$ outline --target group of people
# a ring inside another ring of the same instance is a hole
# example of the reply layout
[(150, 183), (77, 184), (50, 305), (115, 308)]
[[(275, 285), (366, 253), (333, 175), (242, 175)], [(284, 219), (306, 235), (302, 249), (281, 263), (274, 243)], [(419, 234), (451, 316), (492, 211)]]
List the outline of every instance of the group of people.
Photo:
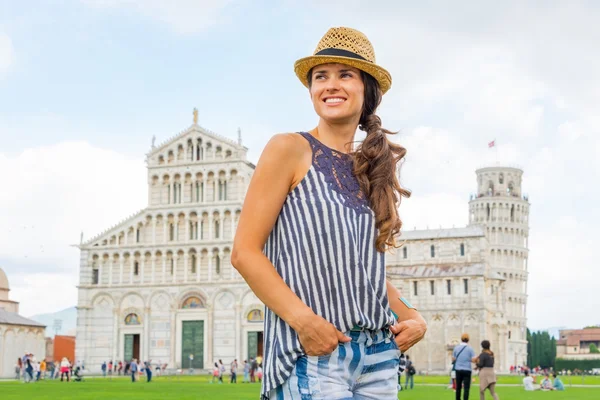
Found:
[(564, 391), (565, 389), (564, 385), (559, 377), (555, 372), (552, 374), (553, 380), (548, 376), (551, 376), (547, 373), (544, 374), (544, 379), (540, 382), (539, 386), (535, 386), (535, 376), (530, 375), (529, 371), (526, 369), (524, 372), (523, 385), (525, 390), (528, 391), (540, 390), (545, 391)]
[(481, 342), (482, 351), (477, 357), (472, 347), (468, 344), (470, 338), (468, 334), (464, 333), (461, 337), (461, 343), (454, 348), (452, 358), (452, 368), (451, 375), (452, 387), (455, 392), (455, 396), (456, 400), (460, 400), (462, 392), (463, 394), (463, 400), (468, 400), (472, 378), (473, 363), (479, 372), (479, 389), (480, 399), (484, 400), (486, 391), (488, 389), (494, 400), (498, 400), (498, 396), (495, 391), (495, 387), (497, 381), (494, 369), (494, 354), (490, 348), (491, 344), (487, 339)]
[[(247, 383), (262, 382), (263, 371), (262, 370), (262, 356), (259, 355), (255, 358), (251, 358), (248, 360), (244, 360), (242, 364), (244, 375), (242, 383)], [(226, 369), (221, 359), (219, 359), (214, 365), (212, 373), (212, 378), (210, 383), (223, 383), (223, 376), (225, 373)], [(239, 365), (237, 359), (233, 360), (230, 365), (230, 383), (237, 383), (237, 377)]]
[[(145, 374), (148, 382), (151, 382), (153, 374), (152, 371), (152, 360), (142, 362), (135, 359), (133, 359), (129, 362), (124, 362), (120, 361), (113, 363), (112, 359), (108, 364), (105, 360), (101, 366), (101, 370), (104, 377), (111, 376), (115, 373), (119, 376), (124, 375), (130, 375), (132, 382), (139, 381), (140, 375)], [(166, 364), (162, 364), (158, 363), (156, 367), (156, 371), (158, 375), (166, 368)]]
[(23, 383), (27, 383), (37, 381), (44, 379), (56, 379), (60, 376), (61, 381), (70, 381), (72, 376), (74, 381), (80, 381), (83, 379), (82, 374), (82, 365), (74, 365), (64, 356), (61, 361), (47, 362), (44, 358), (39, 362), (32, 353), (25, 353), (23, 357), (18, 358), (15, 367), (15, 379), (19, 380), (23, 379)]

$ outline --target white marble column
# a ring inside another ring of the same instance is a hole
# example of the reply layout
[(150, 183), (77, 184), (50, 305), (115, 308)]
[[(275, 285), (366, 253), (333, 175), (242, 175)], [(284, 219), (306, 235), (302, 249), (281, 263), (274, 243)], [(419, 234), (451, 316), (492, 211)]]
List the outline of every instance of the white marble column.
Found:
[[(213, 257), (212, 252), (209, 252), (207, 256), (208, 256), (208, 281), (211, 282), (212, 280), (212, 269), (213, 271), (212, 264), (212, 259)], [(212, 331), (208, 331), (211, 332), (212, 334)]]
[(184, 218), (185, 230), (185, 235), (184, 242), (189, 242), (190, 238), (190, 225), (189, 216), (186, 214)]
[(175, 254), (173, 256), (173, 271), (172, 282), (175, 283), (176, 281), (177, 272), (178, 260), (178, 256), (179, 255)]
[(151, 254), (151, 284), (154, 284), (155, 282), (156, 275), (155, 272), (156, 265), (155, 260), (156, 260), (156, 256), (155, 254)]
[(166, 217), (163, 217), (163, 243), (167, 243), (168, 241), (168, 236), (167, 231), (168, 221)]
[(220, 229), (219, 235), (219, 239), (224, 239), (224, 217), (223, 217), (219, 219), (219, 231)]
[(113, 282), (113, 259), (111, 258), (109, 258), (108, 263), (109, 274), (108, 279), (108, 285), (111, 286)]
[(113, 334), (112, 359), (113, 363), (116, 363), (118, 358), (119, 340), (118, 334), (119, 318), (119, 309), (117, 308), (113, 308)]
[(142, 362), (148, 360), (149, 360), (149, 355), (150, 333), (150, 325), (151, 309), (148, 307), (144, 309), (143, 324), (143, 337), (142, 350), (143, 348), (142, 357)]
[(169, 368), (176, 368), (175, 356), (176, 342), (177, 341), (176, 334), (176, 320), (177, 306), (171, 306), (170, 325), (171, 330), (170, 341), (170, 355)]
[(231, 216), (231, 235), (232, 235), (231, 239), (233, 239), (235, 236), (235, 215), (232, 211)]
[(174, 241), (179, 241), (180, 239), (179, 234), (179, 230), (180, 220), (178, 216), (176, 219), (174, 238)]
[(124, 258), (123, 254), (120, 254), (119, 257), (119, 284), (122, 285), (123, 283), (124, 264)]
[(196, 256), (196, 282), (200, 282), (200, 271), (202, 263), (202, 258), (201, 253), (197, 253)]
[(241, 353), (242, 349), (241, 340), (242, 331), (241, 329), (242, 309), (242, 305), (238, 303), (235, 307), (235, 345), (234, 354), (236, 354), (237, 359), (241, 361), (243, 358)]
[(131, 256), (131, 260), (129, 282), (130, 284), (133, 283), (133, 277), (135, 262), (135, 257), (133, 256)]
[(214, 219), (213, 215), (209, 215), (208, 221), (209, 225), (208, 234), (208, 238), (209, 240), (213, 240), (214, 238)]
[(102, 285), (102, 275), (103, 269), (102, 264), (103, 262), (102, 258), (99, 258), (98, 261), (98, 285)]
[(154, 216), (153, 215), (151, 220), (152, 228), (152, 244), (155, 245), (156, 243), (156, 232), (157, 218)]
[(189, 256), (187, 252), (184, 254), (183, 260), (184, 258), (184, 282), (187, 282), (188, 280), (189, 259)]
[(208, 349), (207, 354), (207, 359), (211, 365), (214, 359), (213, 351), (214, 341), (214, 334), (213, 336), (214, 328), (214, 315), (213, 308), (212, 304), (207, 306), (207, 322), (208, 328), (207, 326), (208, 337), (206, 338), (208, 343), (207, 344)]
[(142, 285), (144, 283), (145, 271), (145, 255), (143, 255), (141, 256), (140, 269), (141, 269), (140, 274), (140, 281)]
[(129, 228), (127, 228), (125, 229), (124, 240), (124, 245), (127, 245), (128, 243), (128, 234)]

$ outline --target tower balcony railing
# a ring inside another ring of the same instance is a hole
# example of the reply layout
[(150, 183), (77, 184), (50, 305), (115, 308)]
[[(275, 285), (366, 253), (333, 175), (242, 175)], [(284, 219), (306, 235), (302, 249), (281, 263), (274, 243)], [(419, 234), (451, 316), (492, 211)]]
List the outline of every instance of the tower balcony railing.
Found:
[(526, 194), (521, 195), (515, 192), (508, 193), (498, 192), (488, 193), (490, 192), (484, 192), (486, 193), (471, 194), (470, 197), (470, 201), (480, 198), (487, 197), (502, 197), (515, 198), (520, 199), (525, 201), (529, 201), (529, 196)]

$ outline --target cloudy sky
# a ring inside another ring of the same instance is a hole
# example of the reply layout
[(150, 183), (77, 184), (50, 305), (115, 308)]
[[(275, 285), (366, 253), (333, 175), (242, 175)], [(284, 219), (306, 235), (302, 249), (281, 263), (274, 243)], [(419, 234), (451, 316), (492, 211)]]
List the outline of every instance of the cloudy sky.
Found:
[[(308, 130), (317, 123), (307, 93), (292, 72), (293, 61), (310, 53), (329, 26), (350, 26), (365, 32), (374, 44), (378, 61), (391, 72), (394, 82), (379, 111), (386, 127), (401, 132), (396, 139), (409, 149), (401, 180), (414, 194), (400, 208), (406, 229), (467, 225), (469, 195), (475, 191), (475, 168), (499, 163), (524, 168), (523, 190), (531, 200), (528, 318), (530, 328), (575, 327), (599, 323), (595, 248), (600, 217), (597, 205), (600, 177), (600, 29), (600, 7), (593, 1), (457, 1), (451, 3), (440, 1), (346, 1), (88, 0), (20, 2), (0, 0), (0, 175), (0, 265), (10, 277), (12, 298), (21, 302), (22, 315), (56, 311), (76, 304), (78, 250), (70, 245), (79, 243), (81, 231), (87, 239), (147, 205), (144, 157), (155, 134), (159, 143), (191, 125), (193, 107), (198, 107), (200, 125), (234, 139), (239, 126), (254, 163), (269, 138), (277, 132)], [(490, 151), (486, 143), (495, 139), (498, 146)]]

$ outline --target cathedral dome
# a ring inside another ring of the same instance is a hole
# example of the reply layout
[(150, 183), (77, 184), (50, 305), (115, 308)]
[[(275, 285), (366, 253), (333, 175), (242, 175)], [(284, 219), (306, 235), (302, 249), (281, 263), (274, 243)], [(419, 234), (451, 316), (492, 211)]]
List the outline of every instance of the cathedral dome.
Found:
[(0, 270), (0, 290), (9, 290), (9, 283), (6, 275), (2, 269), (1, 267)]

